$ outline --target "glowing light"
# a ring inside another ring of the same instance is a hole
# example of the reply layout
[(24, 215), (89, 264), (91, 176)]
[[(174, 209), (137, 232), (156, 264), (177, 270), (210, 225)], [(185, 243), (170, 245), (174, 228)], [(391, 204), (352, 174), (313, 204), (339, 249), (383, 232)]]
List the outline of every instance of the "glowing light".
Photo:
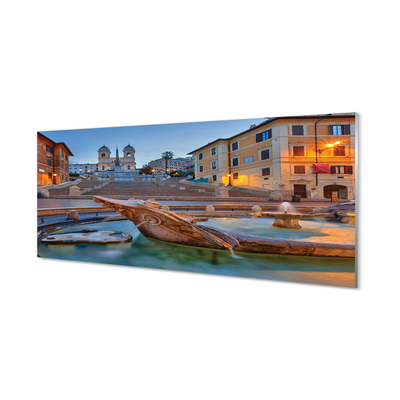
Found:
[(327, 144), (327, 147), (333, 147), (335, 145), (331, 144)]
[(334, 145), (337, 145), (341, 143), (340, 141), (336, 142), (335, 141)]

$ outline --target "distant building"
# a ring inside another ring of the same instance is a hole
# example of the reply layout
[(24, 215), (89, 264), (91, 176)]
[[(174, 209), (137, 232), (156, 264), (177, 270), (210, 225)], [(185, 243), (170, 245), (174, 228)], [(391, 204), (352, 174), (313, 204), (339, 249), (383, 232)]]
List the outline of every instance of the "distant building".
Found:
[[(118, 157), (118, 147), (116, 150), (116, 157), (111, 157), (111, 150), (107, 147), (105, 145), (99, 148), (98, 153), (98, 171), (100, 172), (104, 171), (127, 172), (131, 172), (136, 170), (135, 153), (135, 149), (129, 144), (123, 149), (123, 153), (122, 157)], [(117, 166), (115, 165), (117, 160)]]
[(64, 142), (57, 143), (39, 132), (37, 134), (37, 186), (43, 186), (56, 183), (57, 184), (63, 183), (69, 181), (69, 157), (74, 155), (73, 154)]
[(333, 192), (337, 192), (340, 199), (355, 199), (355, 114), (329, 114), (307, 116), (271, 118), (256, 126), (252, 126), (247, 130), (227, 138), (220, 138), (189, 153), (195, 156), (195, 178), (206, 178), (210, 182), (229, 184), (236, 186), (249, 186), (273, 190), (284, 184), (285, 188), (290, 190), (292, 195), (298, 195), (303, 198), (331, 198)]
[(69, 167), (69, 172), (72, 173), (76, 173), (80, 174), (92, 172), (92, 173), (97, 172), (97, 168), (98, 164), (90, 164), (88, 163), (84, 164), (80, 164), (76, 163), (74, 164), (70, 164)]
[[(190, 156), (185, 158), (181, 157), (175, 158), (168, 160), (168, 172), (175, 170), (179, 170), (187, 172), (187, 169), (194, 165), (194, 157)], [(166, 160), (162, 158), (158, 158), (160, 159), (153, 160), (148, 163), (150, 167), (154, 170), (155, 173), (166, 173)]]

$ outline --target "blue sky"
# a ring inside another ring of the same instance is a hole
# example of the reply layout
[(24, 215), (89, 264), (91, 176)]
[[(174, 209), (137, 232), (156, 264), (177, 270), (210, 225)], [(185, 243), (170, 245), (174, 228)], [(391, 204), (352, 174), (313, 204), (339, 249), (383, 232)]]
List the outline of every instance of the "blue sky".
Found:
[(219, 138), (227, 138), (248, 129), (253, 124), (258, 124), (266, 120), (264, 118), (250, 119), (185, 123), (183, 123), (102, 128), (50, 131), (39, 131), (56, 142), (65, 142), (75, 156), (70, 158), (70, 163), (97, 163), (98, 149), (105, 144), (111, 151), (111, 157), (115, 157), (115, 150), (117, 145), (121, 156), (122, 150), (129, 142), (135, 149), (136, 164), (138, 168), (154, 159), (160, 158), (162, 153), (166, 151), (172, 151), (176, 157), (186, 157), (187, 153)]

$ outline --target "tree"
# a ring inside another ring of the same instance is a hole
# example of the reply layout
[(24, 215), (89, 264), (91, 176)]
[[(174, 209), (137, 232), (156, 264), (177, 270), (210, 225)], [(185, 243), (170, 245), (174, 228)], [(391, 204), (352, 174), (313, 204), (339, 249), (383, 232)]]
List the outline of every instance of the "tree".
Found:
[(142, 166), (143, 167), (139, 169), (140, 174), (150, 175), (152, 172), (153, 171), (150, 165), (146, 164)]
[(172, 177), (182, 177), (187, 175), (184, 171), (180, 170), (174, 170), (169, 173), (169, 175)]
[(168, 160), (173, 159), (174, 155), (174, 153), (170, 151), (165, 151), (167, 152), (162, 153), (162, 157), (165, 161), (165, 172), (167, 172), (168, 166)]

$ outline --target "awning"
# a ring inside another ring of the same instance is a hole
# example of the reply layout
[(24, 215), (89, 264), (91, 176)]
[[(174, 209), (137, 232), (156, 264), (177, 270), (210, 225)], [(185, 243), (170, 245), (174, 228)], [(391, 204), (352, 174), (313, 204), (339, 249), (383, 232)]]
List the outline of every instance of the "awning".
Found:
[(329, 164), (327, 163), (314, 163), (313, 166), (313, 173), (330, 173)]

